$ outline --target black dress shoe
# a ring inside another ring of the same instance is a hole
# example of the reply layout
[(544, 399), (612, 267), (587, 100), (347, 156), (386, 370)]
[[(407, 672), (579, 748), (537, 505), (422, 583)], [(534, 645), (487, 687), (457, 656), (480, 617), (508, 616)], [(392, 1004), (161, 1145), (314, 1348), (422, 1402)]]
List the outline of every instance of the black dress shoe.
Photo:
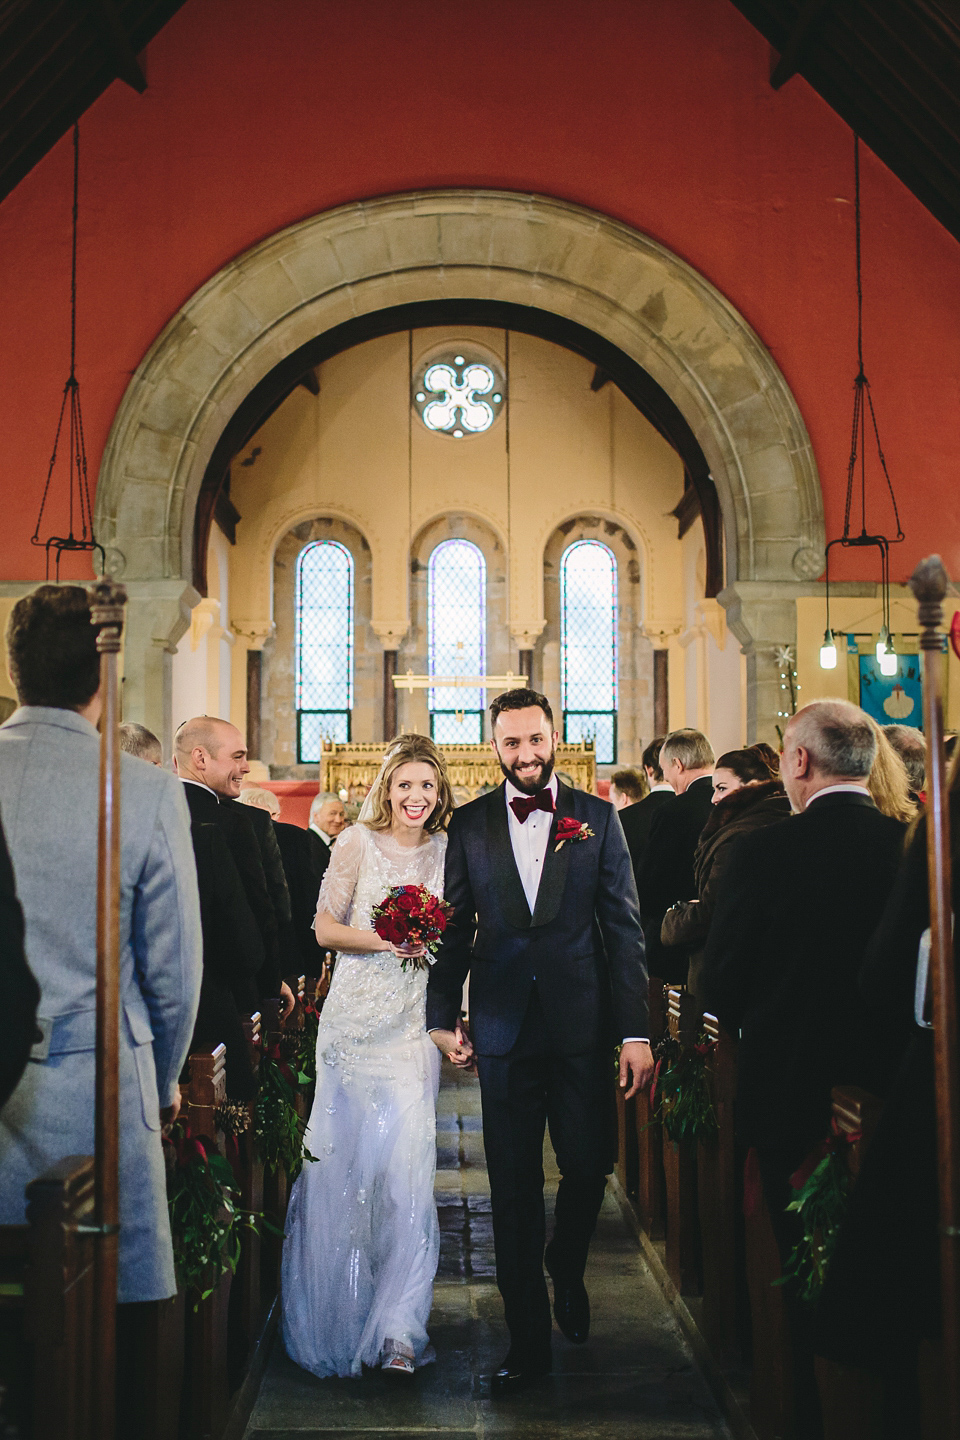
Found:
[(491, 1377), (491, 1393), (503, 1395), (518, 1393), (551, 1372), (552, 1360), (549, 1354), (540, 1358), (516, 1355), (511, 1351), (496, 1372)]
[(558, 1326), (567, 1339), (576, 1344), (584, 1344), (589, 1336), (590, 1316), (590, 1308), (588, 1295), (582, 1279), (566, 1279), (561, 1276), (552, 1276), (554, 1287), (554, 1315)]

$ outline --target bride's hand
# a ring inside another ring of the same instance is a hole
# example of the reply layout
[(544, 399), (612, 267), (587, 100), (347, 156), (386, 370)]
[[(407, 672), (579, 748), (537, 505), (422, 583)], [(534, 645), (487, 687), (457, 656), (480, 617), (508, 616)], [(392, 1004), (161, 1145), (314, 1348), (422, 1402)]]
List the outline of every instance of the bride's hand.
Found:
[(455, 1031), (437, 1029), (430, 1031), (430, 1038), (441, 1051), (457, 1068), (468, 1069), (473, 1066), (473, 1048), (471, 1042), (459, 1028)]
[(392, 943), (388, 946), (400, 959), (416, 959), (421, 958), (427, 954), (427, 950), (425, 944), (419, 943), (406, 942), (400, 944)]

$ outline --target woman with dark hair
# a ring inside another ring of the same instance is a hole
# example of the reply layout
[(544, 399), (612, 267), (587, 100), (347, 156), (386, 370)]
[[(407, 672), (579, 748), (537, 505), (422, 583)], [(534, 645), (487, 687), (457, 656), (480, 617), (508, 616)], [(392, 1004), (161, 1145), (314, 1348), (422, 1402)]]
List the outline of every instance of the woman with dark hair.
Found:
[(703, 953), (723, 876), (736, 842), (742, 835), (787, 818), (791, 809), (776, 770), (777, 756), (768, 745), (758, 745), (720, 755), (713, 776), (713, 809), (702, 831), (695, 855), (694, 869), (698, 892), (697, 900), (676, 903), (666, 914), (661, 926), (661, 941), (664, 946), (685, 948), (688, 953), (687, 989), (696, 994)]

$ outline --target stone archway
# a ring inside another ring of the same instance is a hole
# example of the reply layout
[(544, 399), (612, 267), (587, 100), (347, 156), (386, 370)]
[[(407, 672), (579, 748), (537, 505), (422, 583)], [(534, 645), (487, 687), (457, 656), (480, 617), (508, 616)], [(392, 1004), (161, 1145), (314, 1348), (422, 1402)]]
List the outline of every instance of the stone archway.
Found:
[(125, 700), (127, 715), (160, 725), (169, 711), (169, 654), (184, 631), (196, 594), (191, 585), (194, 512), (205, 469), (230, 418), (253, 388), (287, 356), (317, 335), (358, 316), (407, 303), (444, 299), (486, 299), (536, 307), (565, 317), (600, 335), (643, 367), (681, 411), (707, 458), (723, 511), (728, 586), (720, 597), (748, 657), (749, 730), (770, 730), (780, 686), (772, 646), (794, 639), (794, 595), (822, 570), (823, 524), (821, 492), (809, 437), (786, 381), (761, 341), (729, 302), (696, 271), (655, 241), (614, 220), (559, 200), (499, 191), (430, 191), (370, 200), (332, 210), (277, 233), (223, 268), (182, 307), (145, 355), (124, 396), (103, 454), (96, 496), (96, 529), (108, 549), (108, 568), (126, 581), (130, 595)]

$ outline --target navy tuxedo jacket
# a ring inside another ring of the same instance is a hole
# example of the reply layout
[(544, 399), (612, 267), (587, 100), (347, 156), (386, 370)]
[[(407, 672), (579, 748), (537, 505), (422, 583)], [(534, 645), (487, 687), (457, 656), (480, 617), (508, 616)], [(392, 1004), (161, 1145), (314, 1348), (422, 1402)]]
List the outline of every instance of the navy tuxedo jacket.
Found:
[[(646, 965), (635, 883), (627, 845), (615, 810), (607, 801), (561, 784), (534, 911), (530, 914), (510, 840), (504, 785), (455, 811), (450, 822), (445, 873), (445, 897), (455, 908), (430, 975), (427, 996), (427, 1028), (453, 1029), (460, 1013), (462, 986), (469, 971), (471, 1028), (474, 1047), (480, 1055), (504, 1055), (513, 1049), (535, 985), (550, 1038), (558, 1054), (578, 1054), (605, 1044), (648, 1034)], [(590, 826), (593, 836), (556, 846), (557, 822), (566, 815)]]

